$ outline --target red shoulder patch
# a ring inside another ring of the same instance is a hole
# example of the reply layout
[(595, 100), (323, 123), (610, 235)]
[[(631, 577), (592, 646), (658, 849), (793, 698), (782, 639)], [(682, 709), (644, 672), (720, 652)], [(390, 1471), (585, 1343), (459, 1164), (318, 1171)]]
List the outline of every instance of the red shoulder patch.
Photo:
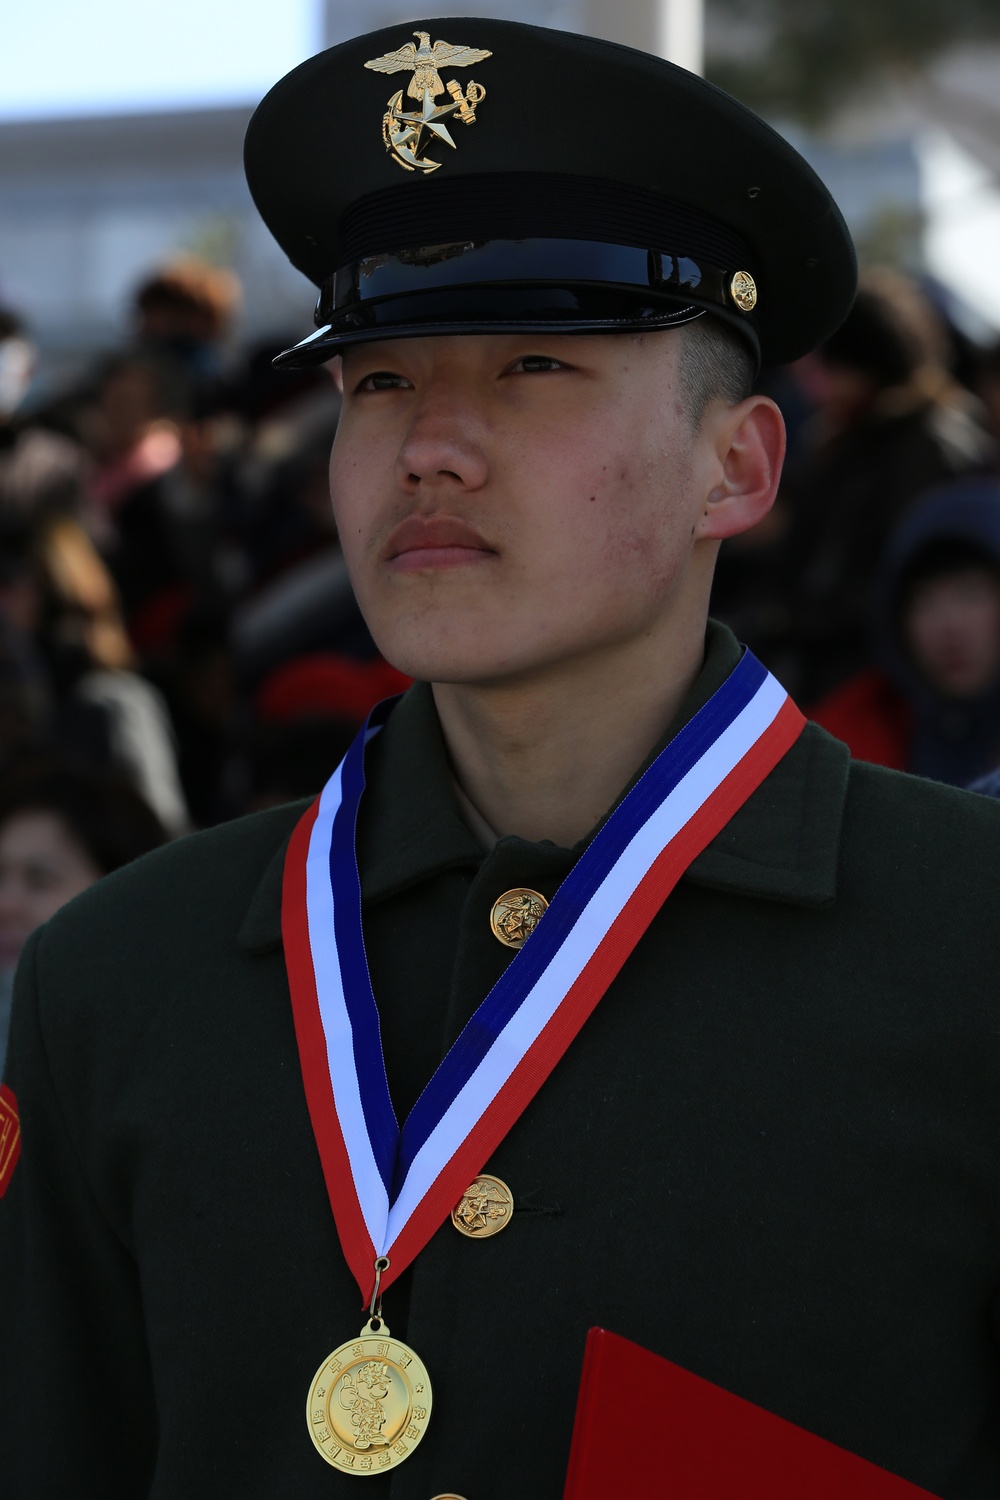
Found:
[(4, 1196), (11, 1179), (20, 1154), (21, 1144), (21, 1133), (16, 1098), (12, 1090), (6, 1084), (0, 1084), (0, 1199)]

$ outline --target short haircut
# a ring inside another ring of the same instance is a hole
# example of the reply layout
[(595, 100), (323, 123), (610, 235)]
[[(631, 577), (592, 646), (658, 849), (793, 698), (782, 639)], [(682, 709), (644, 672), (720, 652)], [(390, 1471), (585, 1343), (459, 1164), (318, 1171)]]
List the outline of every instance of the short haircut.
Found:
[(691, 425), (697, 428), (711, 400), (720, 399), (733, 407), (752, 393), (756, 372), (756, 361), (746, 341), (720, 320), (706, 314), (689, 323), (681, 326), (682, 348), (679, 372), (682, 391)]

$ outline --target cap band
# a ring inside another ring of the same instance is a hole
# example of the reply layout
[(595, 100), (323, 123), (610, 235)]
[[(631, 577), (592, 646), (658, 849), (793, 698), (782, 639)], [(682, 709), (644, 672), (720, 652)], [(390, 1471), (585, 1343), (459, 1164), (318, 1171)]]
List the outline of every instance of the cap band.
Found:
[(358, 343), (423, 336), (480, 333), (523, 333), (556, 334), (607, 333), (662, 329), (693, 321), (706, 313), (705, 307), (665, 300), (655, 303), (649, 292), (641, 302), (634, 291), (607, 286), (547, 287), (519, 284), (484, 287), (470, 284), (422, 294), (387, 296), (378, 300), (355, 304), (272, 361), (278, 367), (296, 367), (325, 362), (347, 346)]
[(758, 345), (752, 315), (742, 308), (733, 290), (741, 273), (681, 255), (606, 242), (531, 237), (523, 240), (460, 241), (365, 257), (343, 267), (323, 284), (315, 315), (318, 331), (275, 361), (288, 366), (328, 358), (341, 346), (370, 338), (403, 337), (432, 333), (508, 331), (597, 332), (674, 326), (715, 310), (741, 329), (756, 353)]
[(729, 289), (736, 266), (727, 271), (685, 256), (598, 241), (541, 238), (518, 240), (494, 240), (479, 244), (469, 241), (435, 245), (409, 251), (365, 257), (341, 269), (323, 285), (316, 313), (316, 324), (327, 324), (339, 313), (392, 296), (407, 295), (474, 284), (482, 288), (514, 285), (567, 288), (599, 286), (696, 298), (698, 302), (731, 309), (734, 305)]
[(383, 251), (453, 243), (532, 240), (602, 242), (629, 247), (669, 246), (716, 266), (748, 267), (756, 276), (759, 258), (747, 238), (714, 218), (662, 195), (589, 176), (534, 172), (491, 172), (409, 183), (368, 195), (350, 206), (344, 215), (338, 251), (329, 261), (329, 272)]

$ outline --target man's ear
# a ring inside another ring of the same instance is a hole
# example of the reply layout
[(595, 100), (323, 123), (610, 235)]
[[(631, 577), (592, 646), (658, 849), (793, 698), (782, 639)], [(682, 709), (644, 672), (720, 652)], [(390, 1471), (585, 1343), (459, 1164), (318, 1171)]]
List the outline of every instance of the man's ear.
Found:
[(731, 408), (720, 403), (706, 412), (703, 423), (714, 445), (718, 473), (721, 468), (721, 476), (707, 496), (695, 532), (696, 538), (720, 540), (748, 531), (768, 514), (776, 496), (786, 444), (784, 421), (778, 408), (767, 396), (752, 396)]

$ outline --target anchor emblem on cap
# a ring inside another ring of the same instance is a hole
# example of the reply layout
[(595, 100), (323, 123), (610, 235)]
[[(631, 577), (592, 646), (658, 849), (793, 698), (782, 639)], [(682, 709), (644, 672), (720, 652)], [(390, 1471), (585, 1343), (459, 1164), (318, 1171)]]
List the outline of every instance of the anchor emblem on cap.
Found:
[[(420, 104), (420, 111), (404, 110), (403, 89), (390, 98), (382, 123), (383, 140), (392, 158), (406, 170), (417, 170), (426, 174), (437, 170), (443, 163), (421, 155), (425, 133), (455, 149), (456, 144), (445, 121), (448, 116), (456, 116), (465, 126), (476, 122), (475, 109), (485, 99), (486, 88), (470, 80), (464, 92), (458, 80), (442, 81), (439, 68), (464, 67), (491, 57), (491, 51), (452, 45), (440, 39), (431, 45), (430, 32), (416, 31), (419, 47), (410, 41), (396, 51), (366, 62), (363, 66), (374, 71), (389, 74), (408, 70), (414, 72), (405, 93)], [(451, 101), (439, 106), (433, 102), (446, 91)]]

